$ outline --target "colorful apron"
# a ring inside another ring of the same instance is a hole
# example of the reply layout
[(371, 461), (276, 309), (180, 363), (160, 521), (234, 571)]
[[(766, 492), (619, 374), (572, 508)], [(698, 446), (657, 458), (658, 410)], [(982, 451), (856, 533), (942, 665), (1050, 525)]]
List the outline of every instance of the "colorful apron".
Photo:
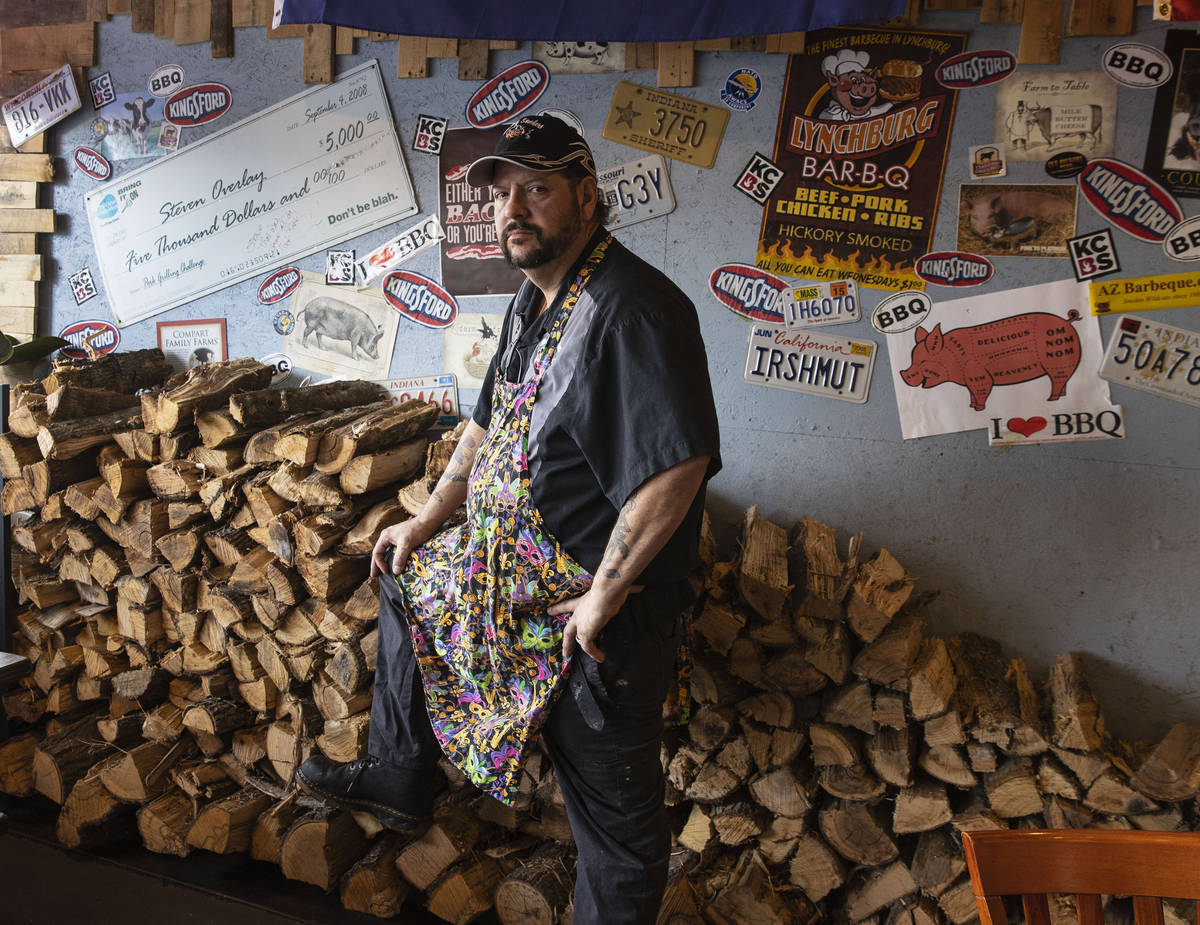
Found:
[(601, 263), (612, 240), (610, 235), (593, 250), (568, 291), (554, 325), (541, 344), (528, 382), (510, 384), (499, 367), (494, 380), (491, 424), (477, 452), (468, 483), (465, 524), (444, 531), (413, 552), (405, 570), (396, 578), (405, 602), (433, 732), (447, 757), (479, 787), (508, 805), (516, 799), (523, 760), (532, 739), (559, 693), (570, 662), (561, 655), (561, 639), (568, 615), (548, 615), (549, 605), (581, 595), (591, 586), (592, 575), (571, 558), (547, 530), (532, 500), (527, 453), (532, 410), (541, 380), (553, 358), (567, 322), (592, 272)]

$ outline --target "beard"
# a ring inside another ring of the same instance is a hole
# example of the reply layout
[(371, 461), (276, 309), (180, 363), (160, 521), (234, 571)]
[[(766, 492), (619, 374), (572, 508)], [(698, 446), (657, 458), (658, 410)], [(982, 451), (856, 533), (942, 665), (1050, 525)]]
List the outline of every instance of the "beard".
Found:
[[(533, 224), (513, 222), (500, 235), (500, 244), (507, 264), (514, 269), (533, 269), (544, 265), (564, 255), (582, 228), (582, 220), (578, 210), (572, 210), (557, 233), (545, 237), (542, 229)], [(518, 230), (532, 233), (537, 243), (532, 249), (520, 255), (514, 253), (508, 242), (510, 233)]]

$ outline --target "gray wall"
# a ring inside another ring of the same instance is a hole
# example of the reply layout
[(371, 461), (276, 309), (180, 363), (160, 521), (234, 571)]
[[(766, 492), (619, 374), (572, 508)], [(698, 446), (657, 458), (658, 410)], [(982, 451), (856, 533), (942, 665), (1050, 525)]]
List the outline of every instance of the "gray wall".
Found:
[[(836, 526), (842, 537), (863, 530), (869, 552), (884, 545), (921, 580), (918, 587), (943, 591), (929, 613), (933, 631), (972, 630), (995, 636), (1039, 677), (1062, 651), (1082, 650), (1111, 727), (1130, 737), (1158, 736), (1176, 719), (1200, 720), (1197, 654), (1188, 628), (1196, 614), (1200, 477), (1200, 428), (1197, 408), (1114, 385), (1111, 397), (1125, 408), (1127, 439), (993, 450), (979, 431), (903, 442), (887, 362), (879, 358), (868, 404), (863, 406), (743, 384), (747, 323), (716, 303), (707, 287), (709, 272), (721, 262), (753, 262), (760, 209), (731, 186), (752, 152), (772, 150), (786, 61), (782, 56), (725, 52), (697, 54), (695, 86), (682, 93), (716, 103), (725, 78), (735, 67), (752, 66), (763, 77), (764, 91), (751, 113), (733, 112), (716, 165), (710, 171), (668, 161), (679, 208), (672, 214), (619, 232), (620, 240), (670, 275), (692, 297), (700, 314), (721, 418), (725, 469), (710, 486), (710, 505), (721, 527), (730, 527), (750, 503), (786, 526), (805, 515)], [(150, 71), (165, 63), (181, 63), (191, 83), (215, 78), (235, 93), (232, 112), (212, 127), (220, 128), (301, 90), (301, 40), (268, 40), (263, 30), (238, 30), (234, 60), (213, 61), (207, 45), (181, 46), (130, 32), (128, 16), (100, 26), (99, 71), (110, 70), (118, 93), (144, 86)], [(44, 238), (51, 276), (40, 331), (52, 334), (74, 319), (110, 316), (102, 297), (76, 308), (65, 277), (86, 264), (97, 270), (81, 198), (93, 182), (70, 167), (70, 151), (87, 140), (90, 104), (54, 131), (53, 151), (60, 159), (52, 196), (62, 230)], [(432, 61), (429, 80), (395, 80), (395, 46), (358, 41), (359, 56), (337, 59), (338, 71), (378, 56), (423, 215), (436, 209), (435, 158), (410, 150), (417, 113), (440, 114), (463, 126), (463, 106), (477, 84), (458, 81), (455, 61)], [(227, 317), (231, 356), (262, 355), (279, 349), (268, 311), (254, 301), (259, 277), (123, 330), (123, 350), (155, 345), (155, 320)], [(637, 159), (639, 152), (599, 137), (615, 83), (621, 77), (653, 85), (653, 72), (624, 75), (555, 77), (538, 107), (567, 107), (583, 120), (601, 168)], [(992, 140), (992, 87), (960, 96), (933, 250), (953, 250), (957, 187), (965, 171), (968, 146)], [(1154, 92), (1120, 88), (1118, 158), (1141, 165)], [(440, 372), (441, 334), (403, 322), (392, 365), (393, 376)], [(1072, 276), (1065, 259), (1000, 259), (993, 280), (972, 292), (990, 292)], [(969, 31), (969, 48), (1018, 47), (1018, 26), (980, 26), (975, 13), (930, 15), (921, 25)], [(1184, 271), (1153, 246), (1114, 231), (1125, 276)], [(1116, 39), (1064, 39), (1063, 68), (1097, 68), (1101, 51)], [(1151, 314), (1173, 325), (1200, 330), (1200, 307)], [(1164, 30), (1139, 6), (1140, 40), (1161, 48)], [(1010, 164), (1009, 181), (1045, 181), (1041, 164)], [(464, 299), (461, 310), (502, 312), (504, 298)], [(528, 44), (516, 52), (492, 52), (491, 72), (529, 56)], [(346, 243), (362, 254), (387, 238), (393, 227)], [(436, 255), (429, 251), (406, 266), (439, 279)], [(883, 341), (865, 321), (830, 332)], [(1102, 227), (1100, 219), (1081, 203), (1080, 230)], [(322, 253), (298, 263), (320, 273)], [(864, 289), (868, 310), (885, 294)], [(1186, 213), (1200, 212), (1197, 200), (1182, 200)], [(1102, 318), (1105, 343), (1116, 319)], [(463, 392), (464, 408), (476, 395)]]

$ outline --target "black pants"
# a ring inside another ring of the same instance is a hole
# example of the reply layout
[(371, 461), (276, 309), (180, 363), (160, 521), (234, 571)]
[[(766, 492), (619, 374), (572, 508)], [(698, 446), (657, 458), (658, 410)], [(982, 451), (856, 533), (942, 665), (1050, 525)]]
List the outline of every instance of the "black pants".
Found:
[[(686, 584), (651, 587), (629, 599), (596, 641), (607, 658), (586, 673), (593, 679), (590, 687), (604, 717), (601, 730), (589, 727), (571, 690), (564, 690), (541, 731), (564, 798), (578, 854), (574, 909), (575, 925), (641, 925), (654, 923), (666, 882), (671, 833), (663, 801), (663, 776), (660, 761), (663, 701), (673, 679), (681, 613), (689, 594)], [(422, 686), (394, 579), (381, 576), (377, 670), (369, 737), (369, 753), (420, 774), (430, 774), (440, 755), (425, 709)], [(589, 657), (580, 652), (572, 671), (580, 670)]]

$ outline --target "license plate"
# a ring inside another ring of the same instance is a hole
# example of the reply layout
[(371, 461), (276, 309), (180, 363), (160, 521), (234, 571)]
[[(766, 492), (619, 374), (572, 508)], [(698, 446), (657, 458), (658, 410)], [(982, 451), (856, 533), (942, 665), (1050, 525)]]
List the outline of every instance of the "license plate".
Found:
[(665, 162), (661, 156), (654, 155), (600, 172), (597, 179), (601, 194), (611, 211), (607, 227), (611, 228), (629, 225), (668, 214), (675, 209), (676, 203)]
[(751, 330), (744, 379), (748, 383), (784, 389), (858, 403), (867, 402), (875, 355), (877, 351), (874, 341), (865, 341), (812, 332), (807, 330), (755, 325)]
[(1099, 375), (1108, 381), (1138, 389), (1195, 406), (1200, 406), (1200, 333), (1162, 323), (1123, 317), (1116, 327), (1106, 349)]
[(459, 416), (459, 407), (456, 377), (451, 373), (432, 376), (378, 380), (373, 380), (381, 389), (398, 403), (414, 399), (434, 405), (440, 412), (439, 423), (449, 425), (457, 423)]
[(19, 147), (28, 139), (38, 134), (80, 108), (80, 101), (70, 65), (64, 66), (3, 104), (3, 116), (13, 148)]
[(605, 138), (706, 168), (713, 166), (729, 116), (729, 110), (700, 101), (621, 80), (616, 87), (602, 133)]
[(791, 299), (783, 304), (785, 324), (788, 328), (802, 327), (807, 328), (860, 321), (861, 315), (856, 283), (850, 279), (795, 286), (790, 291)]

